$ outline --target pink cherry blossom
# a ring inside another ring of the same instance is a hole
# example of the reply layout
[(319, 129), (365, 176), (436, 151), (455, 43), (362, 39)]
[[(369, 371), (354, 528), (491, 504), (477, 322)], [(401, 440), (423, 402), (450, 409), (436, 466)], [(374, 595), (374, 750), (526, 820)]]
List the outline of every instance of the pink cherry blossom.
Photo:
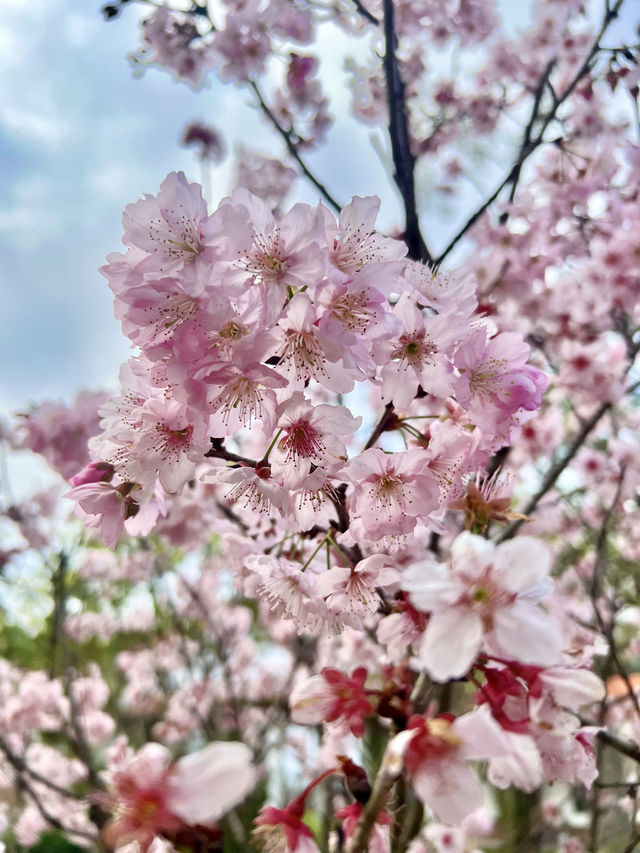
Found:
[(354, 433), (361, 424), (361, 418), (355, 418), (346, 407), (323, 405), (312, 406), (300, 391), (279, 403), (277, 424), (283, 434), (276, 444), (271, 456), (273, 469), (281, 474), (284, 483), (291, 489), (301, 485), (314, 466), (331, 471), (340, 466), (347, 458), (346, 449), (342, 439)]
[(342, 720), (347, 724), (354, 735), (361, 737), (364, 732), (364, 719), (374, 711), (363, 687), (367, 677), (367, 669), (361, 666), (354, 670), (350, 677), (333, 668), (325, 667), (321, 675), (313, 676), (296, 686), (290, 696), (290, 706), (293, 721), (302, 724), (312, 725), (323, 721), (328, 722)]
[(388, 454), (377, 448), (370, 448), (349, 462), (344, 470), (344, 476), (355, 485), (351, 500), (352, 530), (355, 536), (360, 535), (375, 541), (387, 535), (395, 536), (407, 533), (415, 527), (418, 518), (426, 517), (439, 506), (437, 485), (429, 470), (424, 466), (423, 453), (417, 449), (402, 453)]
[[(529, 537), (520, 537), (496, 546), (483, 538), (469, 533), (462, 533), (454, 542), (451, 550), (452, 558), (450, 565), (429, 561), (415, 564), (404, 574), (403, 587), (408, 590), (414, 606), (430, 614), (419, 654), (422, 664), (435, 680), (444, 681), (464, 675), (482, 648), (504, 650), (525, 663), (552, 664), (558, 659), (562, 641), (557, 624), (537, 604), (550, 590), (550, 554), (540, 542)], [(461, 639), (453, 645), (450, 640), (452, 630)]]
[(374, 555), (359, 562), (354, 568), (337, 566), (322, 573), (316, 580), (316, 591), (323, 596), (328, 607), (342, 622), (355, 628), (362, 628), (364, 620), (375, 613), (381, 601), (376, 587), (384, 587), (400, 580), (400, 575), (397, 570), (386, 565), (388, 559), (382, 555)]
[(483, 795), (480, 780), (466, 762), (481, 760), (503, 754), (506, 750), (506, 743), (499, 727), (489, 714), (480, 709), (452, 720), (447, 714), (429, 719), (416, 715), (410, 719), (407, 730), (396, 736), (397, 749), (404, 753), (406, 770), (416, 793), (425, 805), (429, 807), (439, 821), (456, 826), (483, 803)]
[(546, 377), (538, 370), (526, 364), (530, 350), (518, 334), (512, 333), (502, 333), (488, 340), (484, 329), (477, 329), (459, 346), (454, 358), (454, 364), (461, 374), (455, 384), (456, 400), (468, 410), (471, 418), (481, 429), (491, 434), (498, 434), (504, 429), (506, 436), (514, 415), (521, 409), (528, 412), (538, 408), (547, 383)]
[(407, 249), (402, 242), (383, 237), (373, 231), (380, 205), (379, 199), (373, 197), (362, 198), (357, 196), (341, 210), (337, 227), (332, 216), (324, 208), (328, 243), (332, 247), (331, 256), (332, 263), (343, 272), (353, 274), (371, 262), (397, 259), (405, 256)]
[(136, 841), (143, 853), (147, 853), (157, 835), (179, 829), (184, 824), (211, 824), (244, 798), (256, 783), (256, 773), (251, 761), (251, 751), (242, 743), (215, 743), (172, 764), (169, 751), (159, 744), (149, 743), (135, 755), (121, 762), (111, 773), (110, 789), (107, 801), (116, 813), (105, 829), (105, 838), (109, 844), (119, 846)]

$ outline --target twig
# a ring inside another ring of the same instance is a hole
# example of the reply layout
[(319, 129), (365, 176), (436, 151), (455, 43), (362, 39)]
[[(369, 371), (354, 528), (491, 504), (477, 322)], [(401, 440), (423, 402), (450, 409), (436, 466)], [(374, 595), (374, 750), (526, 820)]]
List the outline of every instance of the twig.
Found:
[(364, 446), (363, 450), (367, 450), (374, 446), (380, 436), (387, 428), (393, 416), (393, 403), (387, 403), (384, 410), (371, 435)]
[(423, 713), (428, 703), (434, 687), (434, 683), (424, 670), (418, 677), (414, 686), (410, 699), (411, 704), (414, 713), (419, 714)]
[(363, 5), (359, 0), (353, 0), (355, 6), (357, 11), (370, 23), (375, 25), (379, 25), (380, 21), (367, 9)]
[[(623, 739), (606, 730), (602, 729), (597, 734), (598, 739), (605, 745), (610, 747), (616, 751), (630, 758), (640, 764), (640, 746), (632, 741)], [(582, 725), (590, 725), (591, 723), (581, 719)]]
[(257, 464), (257, 461), (239, 455), (227, 450), (220, 439), (211, 438), (212, 447), (204, 454), (205, 458), (219, 458), (228, 461), (236, 462), (245, 466), (255, 468)]
[[(527, 504), (523, 510), (524, 516), (529, 516), (536, 508), (539, 502), (552, 487), (578, 451), (590, 433), (600, 420), (612, 406), (612, 401), (601, 404), (598, 408), (584, 424), (576, 435), (562, 458), (557, 461), (547, 472), (540, 487)], [(520, 519), (511, 523), (501, 535), (497, 538), (496, 542), (500, 543), (513, 537), (524, 521)]]
[[(550, 75), (556, 63), (556, 59), (554, 57), (547, 65), (543, 74), (534, 93), (534, 100), (529, 120), (525, 129), (523, 138), (517, 160), (519, 164), (513, 177), (511, 183), (512, 185), (508, 201), (513, 202), (519, 180), (524, 159), (528, 156), (527, 149), (531, 142), (533, 129), (537, 118), (538, 118), (543, 93), (549, 82)], [(554, 92), (553, 97), (554, 109), (557, 109), (558, 104)]]
[(628, 672), (620, 658), (614, 636), (615, 626), (615, 609), (609, 624), (605, 624), (597, 603), (601, 592), (601, 583), (606, 567), (607, 557), (606, 553), (609, 528), (611, 519), (621, 494), (626, 468), (622, 466), (614, 498), (605, 513), (600, 529), (596, 545), (596, 560), (591, 585), (590, 596), (597, 623), (609, 646), (609, 658), (614, 664), (619, 674), (624, 681), (630, 698), (640, 720), (640, 704), (637, 697)]
[(544, 118), (535, 138), (531, 139), (531, 133), (538, 114), (540, 102), (544, 87), (549, 85), (549, 75), (552, 69), (552, 65), (547, 66), (541, 80), (542, 89), (538, 85), (534, 95), (534, 102), (530, 119), (525, 130), (518, 155), (508, 174), (494, 191), (469, 218), (438, 257), (434, 261), (434, 265), (438, 266), (501, 193), (503, 189), (511, 183), (517, 183), (524, 162), (544, 141), (544, 135), (548, 127), (555, 118), (560, 107), (574, 91), (581, 79), (592, 70), (594, 58), (600, 50), (600, 41), (611, 23), (618, 15), (624, 0), (616, 0), (614, 6), (605, 10), (601, 26), (586, 58), (562, 94), (558, 95), (552, 94), (553, 102), (551, 108)]
[(49, 812), (42, 802), (38, 795), (24, 777), (20, 777), (19, 783), (21, 787), (30, 797), (40, 814), (47, 823), (54, 828), (68, 835), (75, 836), (86, 839), (92, 842), (97, 842), (97, 836), (84, 830), (74, 829), (66, 826), (56, 817)]
[(632, 839), (629, 844), (625, 847), (622, 853), (632, 853), (637, 850), (640, 843), (640, 834), (636, 834)]
[(298, 153), (297, 147), (291, 137), (291, 133), (282, 126), (273, 112), (268, 106), (256, 82), (250, 79), (248, 83), (255, 93), (262, 110), (283, 140), (290, 154), (296, 162), (304, 175), (318, 190), (335, 212), (339, 213), (342, 207), (330, 193), (327, 189), (311, 172)]
[(64, 681), (65, 693), (69, 701), (70, 715), (70, 722), (74, 737), (72, 741), (72, 745), (77, 756), (87, 768), (88, 778), (93, 788), (99, 791), (106, 789), (95, 767), (91, 751), (83, 730), (80, 720), (78, 707), (73, 692), (73, 680), (76, 674), (72, 667), (66, 669)]
[(0, 734), (0, 748), (7, 760), (14, 768), (19, 773), (26, 773), (35, 781), (45, 786), (64, 797), (77, 800), (83, 800), (84, 796), (69, 790), (57, 784), (28, 766), (24, 759), (14, 753), (10, 748), (4, 738)]
[[(539, 502), (552, 487), (583, 444), (589, 434), (601, 419), (614, 405), (613, 401), (608, 401), (601, 404), (589, 418), (583, 422), (581, 428), (572, 441), (563, 457), (556, 462), (547, 472), (539, 489), (530, 500), (523, 510), (524, 515), (529, 516), (536, 508)], [(524, 520), (516, 520), (495, 540), (498, 544), (513, 537), (522, 524)], [(634, 393), (640, 386), (640, 380), (625, 390), (623, 396)], [(632, 367), (637, 350), (631, 356), (627, 371)]]

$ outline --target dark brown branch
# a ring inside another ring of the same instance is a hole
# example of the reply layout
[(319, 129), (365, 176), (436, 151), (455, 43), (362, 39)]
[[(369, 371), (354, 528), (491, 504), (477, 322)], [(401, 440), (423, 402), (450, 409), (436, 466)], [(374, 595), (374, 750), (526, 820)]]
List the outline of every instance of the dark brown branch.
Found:
[(46, 809), (38, 795), (30, 784), (22, 775), (19, 781), (20, 787), (26, 792), (33, 802), (43, 819), (52, 827), (70, 836), (76, 836), (94, 842), (98, 840), (96, 836), (88, 832), (81, 830), (65, 826), (58, 818), (53, 815)]
[(347, 845), (346, 853), (367, 853), (369, 839), (380, 811), (384, 808), (387, 797), (394, 783), (400, 774), (402, 767), (402, 759), (401, 755), (395, 755), (388, 744), (380, 769), (375, 779), (370, 797), (363, 808), (354, 831)]
[(392, 403), (387, 403), (384, 410), (371, 435), (364, 446), (363, 451), (369, 449), (374, 446), (378, 439), (384, 431), (386, 431), (394, 415)]
[(432, 263), (432, 258), (420, 231), (416, 200), (414, 175), (416, 159), (411, 150), (407, 116), (404, 84), (401, 78), (396, 53), (397, 42), (394, 24), (394, 9), (393, 0), (383, 0), (385, 44), (384, 66), (387, 88), (387, 100), (389, 115), (389, 129), (394, 167), (394, 178), (402, 197), (405, 211), (405, 230), (404, 239), (408, 247), (408, 257), (427, 263)]
[(603, 744), (626, 756), (640, 764), (640, 746), (634, 742), (623, 739), (604, 729), (598, 732), (597, 737)]
[(368, 22), (373, 24), (377, 26), (380, 22), (369, 10), (364, 7), (360, 0), (353, 0), (355, 7), (359, 14), (365, 18)]
[(221, 440), (212, 438), (211, 440), (212, 448), (203, 455), (207, 458), (217, 458), (238, 463), (249, 467), (256, 468), (257, 462), (253, 460), (234, 453), (227, 450)]
[(222, 514), (226, 518), (238, 527), (244, 533), (248, 533), (249, 529), (249, 525), (242, 520), (229, 506), (222, 501), (216, 501), (216, 507)]
[[(528, 147), (531, 145), (533, 129), (538, 118), (543, 94), (549, 82), (550, 75), (556, 63), (555, 57), (548, 63), (536, 89), (534, 93), (534, 100), (529, 120), (525, 129), (523, 138), (516, 162), (517, 164), (516, 171), (511, 180), (511, 189), (508, 201), (513, 202), (515, 197), (516, 191), (524, 161), (528, 155)], [(558, 103), (554, 93), (553, 98), (554, 110), (557, 109)], [(541, 139), (541, 135), (538, 135), (538, 139)]]
[[(519, 162), (515, 163), (509, 173), (494, 191), (469, 218), (443, 251), (434, 261), (435, 266), (439, 266), (447, 256), (497, 198), (505, 187), (513, 180), (518, 173), (526, 157)], [(527, 157), (533, 149), (525, 151)]]
[(275, 115), (266, 103), (260, 90), (255, 81), (249, 79), (248, 83), (255, 93), (262, 110), (284, 142), (290, 154), (296, 162), (304, 175), (318, 190), (335, 212), (339, 213), (342, 207), (330, 193), (324, 185), (314, 176), (300, 156), (298, 152), (297, 147), (292, 138), (291, 132), (286, 130), (280, 123)]

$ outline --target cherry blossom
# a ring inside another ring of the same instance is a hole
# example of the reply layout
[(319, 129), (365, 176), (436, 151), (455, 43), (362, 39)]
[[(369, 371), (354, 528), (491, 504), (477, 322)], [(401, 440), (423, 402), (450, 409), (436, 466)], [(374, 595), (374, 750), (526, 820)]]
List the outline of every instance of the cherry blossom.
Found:
[[(451, 548), (452, 558), (450, 565), (430, 561), (414, 564), (404, 575), (402, 584), (409, 592), (413, 604), (430, 615), (419, 653), (421, 663), (434, 679), (441, 681), (465, 675), (481, 648), (507, 650), (525, 663), (552, 664), (558, 659), (562, 641), (557, 625), (537, 604), (549, 591), (550, 554), (538, 540), (526, 536), (496, 546), (479, 536), (464, 532), (456, 540)], [(452, 630), (460, 631), (460, 642), (452, 645), (449, 638)]]
[(212, 744), (171, 764), (169, 751), (159, 744), (149, 743), (138, 753), (115, 768), (111, 774), (109, 801), (116, 814), (105, 829), (105, 838), (108, 843), (118, 847), (136, 840), (143, 853), (149, 851), (156, 836), (179, 829), (183, 823), (194, 824), (210, 824), (243, 799), (255, 784), (256, 778), (249, 749), (241, 743), (220, 743)]

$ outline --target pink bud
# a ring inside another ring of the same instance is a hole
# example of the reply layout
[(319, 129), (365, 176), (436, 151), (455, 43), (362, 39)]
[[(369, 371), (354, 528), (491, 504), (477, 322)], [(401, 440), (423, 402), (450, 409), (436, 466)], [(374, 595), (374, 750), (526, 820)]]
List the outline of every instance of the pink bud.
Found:
[(106, 462), (98, 461), (94, 461), (89, 463), (82, 469), (69, 479), (73, 487), (100, 482), (110, 482), (115, 472), (113, 466)]

